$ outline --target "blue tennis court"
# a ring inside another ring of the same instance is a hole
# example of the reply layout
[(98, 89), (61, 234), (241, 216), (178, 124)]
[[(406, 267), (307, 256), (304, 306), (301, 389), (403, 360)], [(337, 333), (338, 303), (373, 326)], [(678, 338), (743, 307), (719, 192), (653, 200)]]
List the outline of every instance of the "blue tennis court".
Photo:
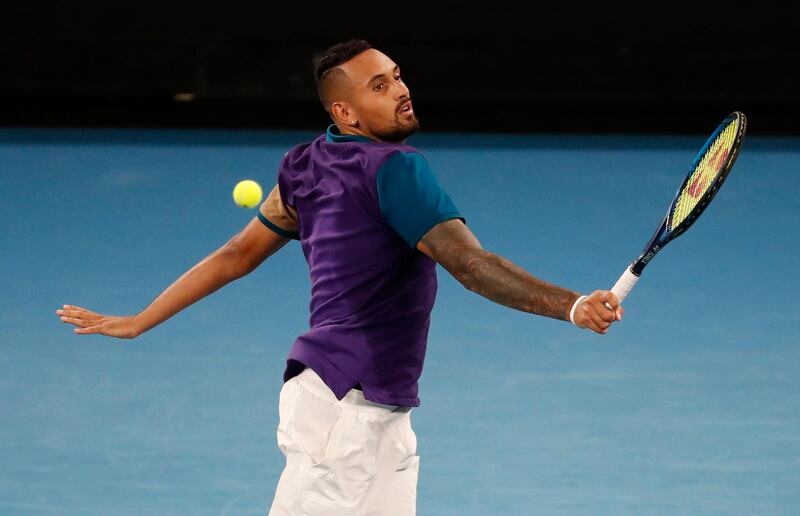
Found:
[[(288, 347), (308, 326), (309, 279), (301, 248), (294, 241), (252, 272), (133, 341), (77, 335), (54, 314), (65, 302), (114, 315), (137, 313), (186, 270), (227, 241), (256, 215), (234, 204), (230, 193), (238, 179), (253, 178), (267, 190), (274, 184), (278, 162), (290, 146), (317, 136), (307, 132), (1, 129), (0, 134), (0, 455), (0, 515), (243, 515), (267, 513), (284, 462), (275, 441), (278, 396)], [(797, 306), (800, 211), (800, 138), (751, 136), (718, 197), (692, 229), (657, 256), (625, 303), (626, 317), (603, 336), (497, 305), (464, 289), (441, 268), (418, 407), (412, 416), (420, 453), (419, 515), (666, 515), (797, 514), (800, 501), (800, 317)], [(408, 142), (420, 148), (483, 246), (544, 279), (582, 292), (610, 288), (651, 235), (706, 136), (437, 134), (418, 134)]]

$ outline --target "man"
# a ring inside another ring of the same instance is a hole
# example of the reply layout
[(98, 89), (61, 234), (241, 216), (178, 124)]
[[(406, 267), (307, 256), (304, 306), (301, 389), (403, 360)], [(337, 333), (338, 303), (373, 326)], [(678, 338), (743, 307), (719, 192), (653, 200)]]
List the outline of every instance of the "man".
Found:
[(411, 407), (419, 406), (418, 389), (436, 287), (435, 264), (439, 263), (465, 287), (507, 307), (567, 321), (602, 334), (624, 313), (613, 293), (599, 290), (586, 297), (535, 278), (518, 266), (482, 248), (447, 193), (441, 188), (420, 152), (403, 144), (420, 127), (397, 63), (361, 39), (332, 46), (319, 61), (315, 72), (320, 100), (334, 123), (315, 141), (293, 147), (280, 162), (277, 184), (262, 205), (257, 217), (227, 243), (184, 274), (143, 311), (132, 317), (104, 316), (76, 306), (57, 311), (64, 321), (76, 325), (79, 334), (99, 333), (124, 338), (134, 338), (226, 284), (249, 273), (291, 239), (300, 240), (312, 281), (310, 330), (298, 338), (289, 352), (280, 399), (279, 446), (286, 458), (270, 515), (414, 515), (418, 467), (416, 439), (410, 424)]

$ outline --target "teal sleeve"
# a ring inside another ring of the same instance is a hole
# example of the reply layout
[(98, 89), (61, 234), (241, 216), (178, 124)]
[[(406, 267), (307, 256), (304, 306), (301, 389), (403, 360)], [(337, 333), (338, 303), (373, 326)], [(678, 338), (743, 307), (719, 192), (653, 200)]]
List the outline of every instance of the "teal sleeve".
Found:
[(265, 226), (273, 231), (279, 235), (290, 239), (299, 240), (299, 233), (296, 231), (291, 231), (285, 230), (281, 228), (274, 224), (270, 221), (263, 215), (259, 209), (257, 212), (257, 217)]
[(418, 152), (397, 152), (390, 155), (377, 172), (377, 188), (380, 210), (388, 223), (411, 247), (415, 248), (420, 239), (434, 226), (443, 221), (455, 218), (464, 219), (449, 196), (439, 184), (425, 159)]

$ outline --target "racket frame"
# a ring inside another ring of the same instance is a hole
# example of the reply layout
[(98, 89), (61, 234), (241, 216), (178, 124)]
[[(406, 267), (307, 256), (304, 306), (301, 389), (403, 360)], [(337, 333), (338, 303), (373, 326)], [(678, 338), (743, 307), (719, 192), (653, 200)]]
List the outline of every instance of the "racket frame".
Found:
[[(624, 300), (636, 284), (643, 270), (656, 254), (660, 251), (671, 241), (679, 236), (689, 228), (704, 211), (719, 189), (731, 170), (740, 150), (743, 141), (747, 123), (745, 115), (739, 111), (735, 111), (723, 120), (707, 140), (696, 156), (688, 173), (678, 189), (661, 223), (641, 253), (622, 274), (611, 290), (617, 297), (620, 303)], [(726, 129), (731, 122), (737, 118), (739, 122), (733, 144), (720, 173), (715, 178), (713, 182), (684, 220), (670, 232), (667, 228), (672, 214), (684, 188), (695, 172), (700, 161), (721, 132)]]
[[(743, 113), (735, 111), (723, 120), (707, 140), (693, 161), (690, 170), (678, 188), (663, 220), (639, 256), (631, 264), (628, 270), (636, 276), (640, 276), (646, 265), (670, 242), (686, 231), (698, 218), (710, 203), (731, 171), (743, 142), (747, 124), (747, 119)], [(712, 184), (684, 220), (671, 231), (667, 230), (669, 221), (681, 193), (690, 180), (703, 157), (720, 133), (725, 130), (732, 121), (738, 119), (739, 121), (733, 144), (720, 173), (715, 178)]]

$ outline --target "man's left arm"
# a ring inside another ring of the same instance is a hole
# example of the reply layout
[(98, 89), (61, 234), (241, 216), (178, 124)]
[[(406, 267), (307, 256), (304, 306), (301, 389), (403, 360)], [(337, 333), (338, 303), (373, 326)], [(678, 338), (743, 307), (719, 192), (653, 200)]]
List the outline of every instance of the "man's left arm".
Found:
[[(519, 310), (558, 319), (569, 320), (571, 309), (580, 296), (575, 292), (538, 279), (508, 260), (483, 249), (477, 239), (467, 227), (464, 218), (434, 176), (426, 160), (418, 152), (397, 152), (388, 158), (377, 174), (377, 189), (380, 208), (387, 222), (411, 247), (419, 250), (439, 263), (468, 289), (498, 303)], [(572, 319), (579, 327), (591, 329), (599, 333), (605, 333), (612, 321), (621, 319), (622, 311), (614, 294), (609, 291), (596, 291), (578, 304)]]
[[(452, 219), (437, 224), (427, 232), (417, 244), (417, 249), (440, 264), (468, 289), (502, 305), (526, 312), (563, 320), (569, 320), (570, 311), (580, 295), (575, 292), (552, 284), (535, 277), (509, 260), (483, 249), (475, 236), (460, 219)], [(615, 295), (609, 291), (598, 290), (583, 300), (576, 308), (573, 319), (577, 326), (590, 329), (604, 335), (612, 322), (621, 319), (623, 311)]]

